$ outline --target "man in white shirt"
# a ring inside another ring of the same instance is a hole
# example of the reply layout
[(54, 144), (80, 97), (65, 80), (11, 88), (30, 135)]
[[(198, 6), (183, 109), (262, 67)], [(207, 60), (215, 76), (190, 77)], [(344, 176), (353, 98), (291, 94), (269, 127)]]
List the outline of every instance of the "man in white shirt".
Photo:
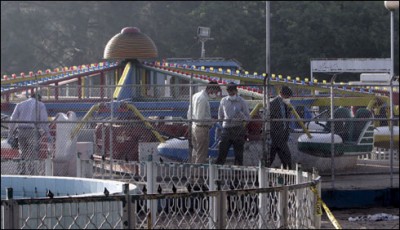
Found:
[(41, 95), (38, 93), (33, 93), (30, 98), (24, 101), (17, 104), (10, 118), (10, 121), (19, 121), (24, 123), (10, 123), (8, 137), (10, 137), (16, 134), (14, 132), (18, 129), (17, 133), (19, 145), (19, 147), (21, 154), (21, 159), (29, 159), (33, 160), (38, 158), (39, 152), (39, 145), (41, 133), (43, 131), (49, 141), (51, 138), (49, 130), (49, 123), (34, 123), (38, 121), (41, 122), (48, 122), (48, 114), (45, 106), (43, 102), (41, 102)]
[(192, 153), (192, 163), (207, 163), (209, 144), (209, 131), (213, 124), (211, 114), (210, 106), (209, 101), (210, 98), (216, 98), (217, 94), (222, 91), (221, 90), (217, 82), (210, 82), (205, 89), (197, 93), (192, 96), (192, 105), (189, 105), (188, 113), (187, 118), (194, 121), (192, 124), (191, 139), (193, 148)]

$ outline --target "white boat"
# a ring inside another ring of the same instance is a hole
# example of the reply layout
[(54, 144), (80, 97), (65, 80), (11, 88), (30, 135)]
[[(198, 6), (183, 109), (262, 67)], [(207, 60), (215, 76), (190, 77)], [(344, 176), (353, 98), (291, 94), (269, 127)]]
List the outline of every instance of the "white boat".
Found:
[[(157, 149), (159, 153), (159, 155), (173, 160), (187, 162), (189, 158), (189, 149), (188, 140), (186, 139), (180, 139), (175, 138), (168, 140), (165, 142), (158, 145)], [(213, 144), (213, 146), (209, 148), (209, 156), (210, 158), (214, 158), (218, 157), (218, 145)], [(233, 157), (234, 155), (233, 149), (231, 148), (228, 153), (228, 157)]]
[[(372, 116), (371, 112), (365, 109), (360, 109), (358, 110), (354, 119), (350, 115), (350, 111), (346, 108), (338, 108), (334, 114), (334, 118), (348, 118), (348, 120), (342, 121), (335, 121), (334, 126), (335, 133), (333, 134), (334, 140), (333, 139), (334, 147), (334, 156), (342, 156), (360, 155), (370, 153), (373, 148), (373, 138), (374, 128), (371, 121), (359, 121), (358, 118), (367, 118)], [(298, 139), (298, 150), (311, 155), (321, 157), (332, 157), (332, 135), (329, 130), (327, 130), (323, 133), (312, 133), (311, 138), (306, 134), (302, 134)], [(331, 125), (330, 123), (324, 126), (329, 129)]]

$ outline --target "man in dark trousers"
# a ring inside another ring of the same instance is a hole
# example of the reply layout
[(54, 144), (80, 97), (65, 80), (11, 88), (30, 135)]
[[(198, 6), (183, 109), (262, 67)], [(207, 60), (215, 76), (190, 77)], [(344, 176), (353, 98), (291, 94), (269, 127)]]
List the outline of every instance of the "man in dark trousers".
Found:
[(221, 140), (219, 144), (219, 154), (214, 164), (224, 164), (226, 160), (230, 146), (233, 146), (235, 154), (235, 165), (243, 165), (243, 156), (246, 132), (245, 123), (247, 123), (250, 117), (249, 112), (248, 104), (241, 96), (237, 95), (238, 91), (235, 83), (230, 83), (227, 87), (228, 96), (225, 97), (221, 100), (218, 113), (218, 119), (223, 120), (222, 125)]
[(288, 105), (290, 102), (290, 98), (293, 94), (291, 89), (286, 86), (282, 86), (281, 90), (279, 95), (271, 101), (270, 108), (271, 128), (271, 140), (270, 159), (265, 166), (270, 167), (274, 160), (277, 153), (282, 163), (284, 168), (292, 169), (291, 162), (291, 155), (290, 150), (287, 143), (289, 139), (290, 132), (289, 121), (275, 120), (278, 119), (286, 119), (290, 118), (290, 110)]

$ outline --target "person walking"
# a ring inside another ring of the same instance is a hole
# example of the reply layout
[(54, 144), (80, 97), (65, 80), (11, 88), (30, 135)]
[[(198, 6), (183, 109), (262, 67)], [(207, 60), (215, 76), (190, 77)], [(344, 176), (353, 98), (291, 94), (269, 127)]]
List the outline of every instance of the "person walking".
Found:
[[(41, 95), (38, 93), (32, 93), (30, 98), (22, 102), (18, 103), (15, 107), (10, 119), (8, 138), (10, 138), (15, 135), (18, 137), (19, 147), (20, 152), (22, 160), (34, 160), (38, 159), (39, 153), (40, 140), (41, 134), (47, 135), (47, 140), (51, 143), (51, 138), (49, 130), (49, 123), (34, 123), (38, 121), (42, 122), (44, 121), (48, 122), (48, 115), (47, 110), (43, 102), (41, 102)], [(21, 173), (25, 175), (25, 167), (23, 166)], [(33, 172), (28, 172), (29, 174)]]
[(221, 100), (218, 113), (218, 119), (222, 120), (222, 128), (219, 146), (219, 154), (214, 164), (224, 164), (230, 147), (233, 145), (235, 156), (235, 165), (243, 165), (243, 158), (244, 146), (246, 135), (246, 129), (245, 124), (249, 119), (250, 117), (248, 105), (247, 103), (241, 96), (237, 95), (238, 91), (235, 83), (231, 82), (227, 87), (228, 96), (225, 97)]
[(207, 85), (205, 89), (199, 92), (195, 93), (192, 97), (192, 105), (189, 106), (187, 117), (189, 119), (195, 120), (192, 124), (191, 134), (192, 150), (192, 163), (207, 163), (208, 154), (209, 148), (210, 137), (209, 132), (214, 122), (212, 120), (210, 106), (209, 102), (210, 98), (216, 98), (218, 94), (221, 90), (217, 82), (212, 81)]
[(274, 160), (277, 153), (282, 163), (284, 168), (292, 169), (291, 162), (291, 155), (290, 150), (287, 143), (289, 139), (290, 132), (289, 121), (275, 120), (273, 119), (286, 119), (290, 118), (290, 110), (288, 106), (290, 103), (290, 98), (293, 94), (292, 90), (286, 86), (282, 86), (281, 90), (279, 95), (272, 100), (270, 105), (271, 131), (271, 138), (270, 157), (269, 162), (266, 162), (266, 166), (269, 167), (271, 166)]

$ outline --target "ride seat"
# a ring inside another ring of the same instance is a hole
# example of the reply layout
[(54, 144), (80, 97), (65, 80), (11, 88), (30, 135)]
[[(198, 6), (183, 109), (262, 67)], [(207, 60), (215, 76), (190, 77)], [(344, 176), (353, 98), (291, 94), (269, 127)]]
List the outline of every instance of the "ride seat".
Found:
[[(344, 119), (346, 120), (338, 121), (334, 121), (334, 133), (338, 135), (342, 138), (343, 142), (347, 142), (351, 139), (351, 135), (350, 134), (353, 127), (352, 125), (350, 109), (342, 107), (335, 109), (333, 117), (335, 118)], [(331, 122), (327, 121), (326, 127), (325, 131), (326, 131), (330, 132)]]
[(353, 141), (357, 142), (362, 132), (366, 125), (371, 125), (369, 124), (373, 121), (367, 120), (358, 120), (356, 119), (363, 118), (371, 118), (373, 117), (373, 113), (369, 110), (365, 108), (359, 108), (356, 112), (353, 123), (353, 127), (352, 140)]

